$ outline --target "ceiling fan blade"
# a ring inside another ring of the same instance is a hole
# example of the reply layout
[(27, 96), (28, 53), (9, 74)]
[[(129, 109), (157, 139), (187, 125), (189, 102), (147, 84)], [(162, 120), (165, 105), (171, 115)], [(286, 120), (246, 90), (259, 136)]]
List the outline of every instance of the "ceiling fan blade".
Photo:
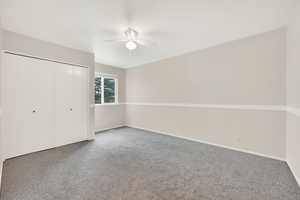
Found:
[(136, 40), (136, 43), (142, 46), (148, 46), (148, 45), (145, 41), (141, 40)]
[(108, 40), (104, 40), (104, 42), (125, 42), (128, 40), (124, 39), (112, 39)]
[(136, 40), (137, 43), (143, 46), (157, 46), (158, 45), (157, 42), (153, 41), (154, 40), (144, 39), (140, 39)]

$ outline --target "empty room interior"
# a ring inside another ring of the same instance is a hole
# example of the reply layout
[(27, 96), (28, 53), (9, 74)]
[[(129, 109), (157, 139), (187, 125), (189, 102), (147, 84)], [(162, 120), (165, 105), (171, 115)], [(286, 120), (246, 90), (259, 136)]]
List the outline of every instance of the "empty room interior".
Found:
[(300, 0), (90, 0), (0, 0), (0, 200), (300, 200)]

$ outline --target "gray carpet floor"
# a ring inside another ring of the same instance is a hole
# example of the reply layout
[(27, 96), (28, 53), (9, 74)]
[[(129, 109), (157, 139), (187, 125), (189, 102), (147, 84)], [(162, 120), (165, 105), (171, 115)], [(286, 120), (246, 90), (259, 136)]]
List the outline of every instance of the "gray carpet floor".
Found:
[(91, 142), (83, 142), (15, 158), (6, 161), (4, 165), (1, 200), (142, 200), (300, 200), (300, 190), (286, 163), (284, 162), (261, 157), (208, 145), (145, 131), (128, 128), (120, 128), (97, 134), (95, 140)]

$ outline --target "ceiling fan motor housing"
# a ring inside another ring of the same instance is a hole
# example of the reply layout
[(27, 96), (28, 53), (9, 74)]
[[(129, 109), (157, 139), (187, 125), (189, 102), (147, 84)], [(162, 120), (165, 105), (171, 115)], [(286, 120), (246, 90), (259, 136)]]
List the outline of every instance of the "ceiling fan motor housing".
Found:
[(131, 28), (128, 28), (125, 32), (125, 37), (130, 41), (136, 41), (138, 36), (138, 32), (135, 30)]

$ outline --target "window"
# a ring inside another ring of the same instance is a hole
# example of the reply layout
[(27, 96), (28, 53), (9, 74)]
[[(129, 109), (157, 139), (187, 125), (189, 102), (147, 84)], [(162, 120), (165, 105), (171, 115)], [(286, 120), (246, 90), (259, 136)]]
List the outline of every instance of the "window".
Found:
[(118, 96), (117, 88), (118, 90), (118, 79), (116, 78), (112, 75), (107, 75), (99, 74), (97, 73), (95, 77), (95, 104), (113, 104), (118, 103), (117, 94)]
[(101, 87), (102, 77), (95, 77), (95, 104), (101, 104), (102, 100), (101, 101), (102, 94)]
[(115, 103), (115, 79), (111, 78), (104, 78), (104, 103)]

